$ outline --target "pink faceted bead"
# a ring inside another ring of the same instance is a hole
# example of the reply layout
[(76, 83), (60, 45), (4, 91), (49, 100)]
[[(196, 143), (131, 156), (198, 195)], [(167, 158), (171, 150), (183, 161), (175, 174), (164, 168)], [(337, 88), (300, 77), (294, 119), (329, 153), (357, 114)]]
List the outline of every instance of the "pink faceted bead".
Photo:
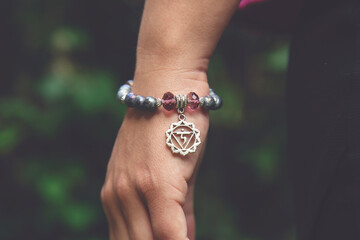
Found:
[(176, 105), (175, 95), (170, 92), (166, 92), (163, 96), (162, 100), (162, 104), (164, 108), (168, 111), (170, 111), (174, 109)]
[(200, 102), (199, 103), (199, 98), (197, 94), (194, 92), (190, 92), (189, 94), (188, 92), (187, 99), (187, 107), (192, 110), (194, 110), (198, 107)]

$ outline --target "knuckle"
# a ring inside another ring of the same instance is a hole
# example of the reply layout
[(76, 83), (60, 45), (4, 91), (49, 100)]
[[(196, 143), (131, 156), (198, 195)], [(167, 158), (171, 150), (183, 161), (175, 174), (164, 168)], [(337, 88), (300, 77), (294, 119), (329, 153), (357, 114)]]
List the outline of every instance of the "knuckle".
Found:
[(118, 178), (116, 183), (115, 190), (116, 194), (118, 198), (118, 199), (122, 200), (126, 198), (129, 195), (131, 188), (130, 180), (128, 176), (124, 174), (120, 174)]
[(136, 182), (138, 188), (141, 194), (143, 194), (145, 197), (154, 192), (157, 188), (156, 180), (155, 179), (150, 172), (145, 170), (141, 170), (140, 172), (139, 170), (136, 179), (137, 179)]
[(111, 200), (113, 193), (112, 189), (110, 185), (111, 184), (105, 183), (102, 188), (101, 190), (100, 197), (103, 204), (104, 205), (108, 205)]

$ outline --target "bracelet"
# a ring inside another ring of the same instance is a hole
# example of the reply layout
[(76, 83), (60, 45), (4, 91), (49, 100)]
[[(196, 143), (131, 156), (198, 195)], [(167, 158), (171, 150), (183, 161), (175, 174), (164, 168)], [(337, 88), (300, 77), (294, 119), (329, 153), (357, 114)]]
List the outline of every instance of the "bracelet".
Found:
[(184, 113), (186, 108), (194, 110), (200, 106), (204, 109), (209, 110), (216, 110), (222, 107), (222, 100), (211, 88), (208, 96), (200, 97), (195, 92), (191, 92), (186, 95), (175, 95), (170, 92), (166, 92), (163, 96), (163, 98), (146, 97), (139, 95), (135, 95), (132, 91), (133, 80), (129, 80), (120, 87), (117, 93), (118, 98), (122, 104), (125, 104), (129, 107), (137, 108), (138, 109), (153, 112), (162, 106), (168, 111), (172, 111), (176, 108), (179, 115), (178, 116), (179, 121), (171, 124), (169, 129), (165, 132), (166, 138), (166, 143), (174, 154), (178, 153), (184, 156), (197, 150), (197, 146), (201, 144), (200, 135), (200, 131), (195, 128), (195, 124), (193, 123), (186, 122), (186, 117)]
[(135, 95), (131, 90), (133, 84), (133, 80), (129, 80), (119, 88), (117, 95), (118, 98), (122, 104), (126, 104), (128, 107), (132, 107), (136, 108), (140, 110), (151, 111), (156, 111), (162, 105), (168, 112), (176, 108), (184, 108), (188, 107), (190, 109), (195, 110), (199, 105), (205, 109), (212, 110), (216, 110), (222, 107), (222, 100), (210, 87), (210, 92), (207, 96), (199, 98), (195, 92), (190, 92), (187, 96), (183, 95), (179, 95), (175, 96), (170, 92), (165, 93), (162, 99), (158, 98), (150, 97), (146, 97), (139, 95)]

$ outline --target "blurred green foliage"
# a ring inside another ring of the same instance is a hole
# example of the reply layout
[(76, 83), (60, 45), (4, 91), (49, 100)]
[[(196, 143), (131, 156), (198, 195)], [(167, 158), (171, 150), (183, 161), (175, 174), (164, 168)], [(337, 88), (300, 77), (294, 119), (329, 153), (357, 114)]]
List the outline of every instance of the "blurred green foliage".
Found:
[[(116, 101), (115, 94), (118, 86), (127, 79), (131, 78), (134, 70), (136, 40), (142, 6), (142, 1), (80, 1), (58, 0), (49, 1), (37, 0), (20, 0), (9, 3), (7, 29), (12, 33), (5, 37), (6, 47), (4, 53), (8, 60), (3, 77), (7, 79), (1, 88), (0, 107), (0, 143), (2, 202), (0, 209), (0, 239), (9, 240), (17, 239), (94, 240), (107, 239), (107, 223), (100, 203), (99, 194), (113, 142), (125, 111), (124, 107)], [(284, 106), (284, 92), (288, 50), (287, 37), (258, 34), (250, 34), (241, 29), (234, 20), (224, 34), (212, 59), (208, 73), (212, 87), (223, 97), (224, 105), (222, 110), (211, 113), (211, 126), (205, 160), (199, 174), (196, 195), (197, 237), (201, 240), (235, 239), (240, 240), (293, 240), (293, 220), (288, 180), (284, 158), (285, 129)]]

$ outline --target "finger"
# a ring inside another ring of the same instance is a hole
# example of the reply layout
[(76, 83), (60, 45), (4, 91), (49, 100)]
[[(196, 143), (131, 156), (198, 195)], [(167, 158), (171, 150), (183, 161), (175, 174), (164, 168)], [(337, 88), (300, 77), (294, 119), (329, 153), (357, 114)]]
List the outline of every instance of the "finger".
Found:
[(110, 240), (130, 240), (130, 237), (127, 230), (125, 221), (122, 215), (120, 215), (114, 223), (109, 225)]
[(185, 215), (182, 206), (177, 202), (173, 200), (159, 199), (152, 202), (149, 206), (149, 210), (151, 219), (152, 227), (154, 233), (155, 239), (164, 240), (183, 240), (187, 238), (187, 225)]
[(106, 183), (103, 187), (101, 191), (101, 198), (106, 216), (109, 224), (109, 229), (110, 239), (113, 240), (130, 240), (129, 235), (127, 231), (126, 225), (116, 198), (116, 196), (111, 185)]
[(150, 221), (149, 216), (145, 207), (138, 194), (135, 189), (131, 189), (127, 192), (122, 193), (118, 192), (118, 197), (121, 203), (120, 205), (124, 216), (128, 232), (131, 240), (153, 240), (153, 236)]
[(145, 192), (144, 196), (149, 210), (151, 225), (155, 240), (183, 240), (187, 239), (187, 225), (185, 215), (182, 206), (184, 202), (184, 199), (180, 199), (183, 197), (176, 197), (176, 194), (171, 194), (171, 190), (165, 188), (161, 188), (165, 190), (153, 189)]

